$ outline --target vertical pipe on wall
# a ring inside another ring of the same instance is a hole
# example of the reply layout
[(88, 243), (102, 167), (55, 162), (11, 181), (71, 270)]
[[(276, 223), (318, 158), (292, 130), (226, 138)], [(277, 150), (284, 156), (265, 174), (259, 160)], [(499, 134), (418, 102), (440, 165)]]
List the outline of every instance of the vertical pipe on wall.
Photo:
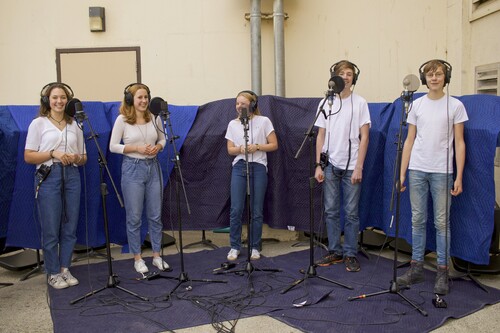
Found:
[(285, 67), (284, 44), (284, 21), (283, 0), (274, 0), (273, 12), (274, 34), (275, 68), (275, 95), (285, 97), (286, 93), (285, 86)]
[(262, 91), (262, 75), (261, 44), (261, 0), (252, 0), (251, 5), (250, 21), (251, 31), (251, 81), (252, 89), (257, 95), (261, 95)]

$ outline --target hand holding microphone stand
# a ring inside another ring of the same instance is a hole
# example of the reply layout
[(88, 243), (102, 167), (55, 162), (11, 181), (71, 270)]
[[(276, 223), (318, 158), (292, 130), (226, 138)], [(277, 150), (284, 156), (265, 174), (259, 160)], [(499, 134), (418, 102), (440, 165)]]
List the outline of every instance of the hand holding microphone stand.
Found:
[[(174, 153), (174, 158), (173, 158), (175, 174), (175, 185), (176, 203), (179, 233), (180, 258), (181, 266), (181, 271), (178, 277), (163, 276), (159, 274), (151, 277), (149, 279), (156, 277), (168, 279), (177, 280), (178, 282), (174, 288), (164, 297), (164, 300), (169, 300), (172, 294), (179, 288), (181, 284), (188, 282), (223, 283), (228, 282), (224, 280), (196, 279), (189, 278), (184, 265), (183, 244), (182, 229), (181, 206), (179, 184), (181, 184), (187, 208), (188, 215), (191, 213), (189, 204), (183, 179), (179, 155), (175, 142), (179, 137), (174, 134), (170, 117), (170, 113), (168, 110), (168, 103), (159, 97), (154, 97), (150, 103), (150, 111), (156, 116), (160, 116), (163, 122), (163, 132), (167, 137), (167, 125), (169, 130), (170, 136), (169, 140), (172, 145)], [(190, 291), (191, 286), (187, 287)]]
[(118, 285), (119, 281), (116, 274), (113, 273), (111, 258), (108, 217), (107, 218), (106, 197), (108, 193), (107, 186), (103, 176), (103, 169), (105, 169), (120, 205), (123, 209), (124, 205), (123, 202), (110, 173), (105, 156), (97, 140), (98, 134), (95, 133), (87, 116), (83, 111), (82, 103), (78, 99), (74, 98), (67, 103), (65, 112), (72, 117), (74, 116), (76, 120), (81, 126), (83, 133), (83, 122), (86, 121), (89, 127), (90, 133), (98, 151), (98, 160), (100, 168), (100, 187), (104, 224), (106, 247), (106, 254), (108, 270), (108, 280), (106, 285), (100, 289), (94, 290), (82, 296), (71, 301), (70, 304), (74, 304), (80, 301), (98, 293), (108, 288), (115, 288), (125, 292), (142, 300), (148, 301), (148, 299)]
[(314, 263), (314, 199), (314, 188), (316, 184), (316, 180), (314, 176), (315, 169), (313, 135), (314, 137), (314, 125), (321, 113), (327, 120), (327, 116), (324, 110), (324, 106), (327, 100), (331, 109), (335, 95), (340, 93), (344, 89), (345, 84), (342, 78), (338, 76), (333, 76), (329, 82), (329, 89), (326, 93), (322, 104), (314, 119), (306, 133), (303, 141), (294, 158), (298, 159), (306, 141), (309, 140), (309, 171), (310, 175), (309, 182), (309, 213), (310, 221), (309, 225), (310, 239), (310, 247), (309, 256), (310, 261), (308, 269), (304, 272), (304, 277), (295, 281), (288, 287), (281, 291), (282, 295), (309, 278), (317, 278), (352, 290), (352, 287), (319, 275), (317, 274), (316, 267)]
[(245, 143), (244, 148), (245, 153), (246, 181), (246, 191), (247, 235), (247, 258), (245, 268), (236, 270), (226, 270), (217, 272), (213, 274), (222, 274), (235, 273), (240, 275), (244, 275), (241, 273), (247, 273), (248, 277), (248, 281), (250, 288), (250, 293), (254, 293), (254, 286), (251, 278), (254, 271), (281, 272), (281, 269), (265, 268), (256, 268), (251, 261), (251, 249), (253, 242), (252, 231), (253, 233), (253, 224), (251, 212), (252, 207), (251, 202), (251, 197), (250, 174), (248, 148), (249, 134), (248, 136), (249, 128), (249, 118), (248, 109), (245, 108), (241, 110), (240, 119), (244, 129), (244, 139)]
[(367, 294), (347, 298), (351, 301), (389, 293), (397, 295), (417, 310), (424, 316), (428, 316), (428, 313), (402, 294), (401, 290), (409, 288), (406, 286), (400, 287), (397, 282), (398, 243), (400, 216), (400, 202), (401, 190), (400, 175), (402, 159), (403, 142), (402, 138), (403, 134), (403, 126), (406, 126), (406, 122), (414, 92), (418, 89), (419, 85), (417, 76), (411, 74), (406, 77), (403, 82), (405, 89), (401, 96), (403, 104), (401, 120), (398, 134), (396, 163), (395, 164), (393, 178), (393, 191), (391, 197), (390, 211), (393, 210), (394, 193), (396, 193), (395, 229), (393, 268), (393, 274), (389, 289)]

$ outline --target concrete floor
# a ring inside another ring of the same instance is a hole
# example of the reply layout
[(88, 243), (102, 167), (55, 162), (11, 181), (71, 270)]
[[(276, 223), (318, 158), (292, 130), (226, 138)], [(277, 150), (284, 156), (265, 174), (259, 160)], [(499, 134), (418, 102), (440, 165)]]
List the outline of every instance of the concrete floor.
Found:
[[(0, 283), (13, 283), (13, 286), (0, 287), (0, 332), (49, 332), (53, 331), (52, 321), (48, 304), (49, 302), (46, 282), (44, 274), (38, 273), (24, 281), (18, 281), (30, 270), (16, 271), (10, 271), (0, 267)], [(497, 332), (500, 325), (500, 303), (492, 306), (487, 306), (483, 309), (461, 319), (448, 321), (434, 332), (464, 332)], [(239, 320), (236, 326), (236, 332), (240, 333), (249, 332), (302, 332), (267, 316), (258, 316)], [(304, 246), (292, 247), (292, 245), (297, 243), (297, 233), (282, 231), (279, 243), (269, 242), (264, 243), (263, 256), (274, 256), (307, 249), (308, 241), (303, 242)], [(207, 238), (217, 245), (222, 247), (228, 245), (228, 235), (207, 232)], [(478, 279), (486, 285), (500, 289), (500, 275), (482, 275)], [(185, 333), (216, 332), (210, 324), (178, 330), (176, 332)], [(201, 240), (201, 231), (184, 231), (183, 236), (183, 245)], [(130, 254), (122, 254), (120, 246), (112, 246), (112, 257), (116, 260), (130, 258)], [(74, 265), (82, 265), (102, 261), (102, 259), (92, 259), (79, 261)], [(165, 255), (177, 253), (177, 246), (169, 246), (165, 248)], [(207, 249), (201, 245), (185, 250), (186, 253)], [(392, 258), (393, 252), (389, 249), (384, 251), (383, 255)], [(144, 256), (148, 257), (152, 254), (147, 249)], [(401, 260), (408, 259), (404, 255), (400, 255)], [(471, 281), (471, 289), (477, 287)]]

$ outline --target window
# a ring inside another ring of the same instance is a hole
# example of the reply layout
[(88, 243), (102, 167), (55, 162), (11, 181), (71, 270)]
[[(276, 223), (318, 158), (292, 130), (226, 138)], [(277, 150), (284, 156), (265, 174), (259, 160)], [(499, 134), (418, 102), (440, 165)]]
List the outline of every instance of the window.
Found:
[(500, 96), (500, 88), (499, 84), (500, 82), (499, 78), (500, 74), (500, 62), (496, 63), (478, 66), (475, 69), (475, 94), (487, 94)]

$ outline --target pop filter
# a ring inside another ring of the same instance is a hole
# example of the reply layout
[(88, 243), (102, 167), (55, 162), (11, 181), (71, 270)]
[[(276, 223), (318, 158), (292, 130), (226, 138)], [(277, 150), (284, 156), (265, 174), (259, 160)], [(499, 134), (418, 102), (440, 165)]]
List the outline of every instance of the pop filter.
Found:
[(165, 101), (160, 97), (155, 97), (151, 99), (149, 107), (151, 112), (152, 113), (156, 116), (157, 116), (163, 113), (167, 113), (168, 111), (168, 103)]
[(404, 78), (403, 83), (404, 88), (408, 90), (409, 92), (413, 92), (417, 91), (420, 86), (420, 82), (419, 78), (415, 75), (413, 74), (409, 74)]
[(65, 107), (65, 113), (70, 117), (74, 117), (76, 113), (83, 111), (83, 107), (81, 102), (80, 100), (76, 98), (72, 98), (72, 99), (68, 101)]
[(335, 93), (339, 94), (344, 88), (345, 87), (345, 83), (341, 76), (332, 76), (329, 81), (328, 84), (329, 89), (330, 89)]

